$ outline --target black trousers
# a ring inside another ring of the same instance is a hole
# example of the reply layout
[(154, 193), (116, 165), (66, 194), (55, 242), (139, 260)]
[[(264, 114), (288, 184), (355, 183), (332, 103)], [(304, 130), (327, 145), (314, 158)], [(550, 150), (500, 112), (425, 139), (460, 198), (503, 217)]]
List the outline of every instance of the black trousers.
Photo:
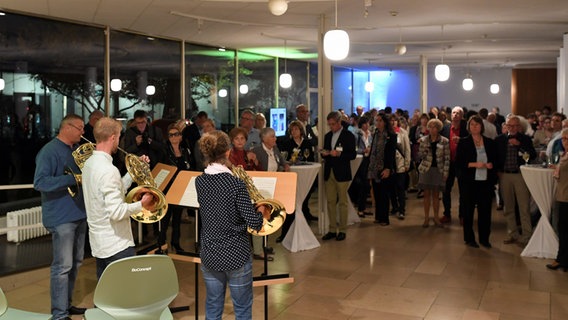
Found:
[(556, 260), (558, 263), (564, 266), (568, 266), (568, 202), (558, 202), (559, 206), (558, 228), (559, 244), (559, 248)]
[(477, 208), (478, 216), (478, 221), (477, 225), (479, 242), (484, 243), (488, 243), (491, 229), (491, 213), (492, 201), (494, 193), (493, 185), (487, 181), (467, 181), (460, 184), (460, 198), (460, 207), (464, 208), (463, 211), (463, 230), (464, 242), (475, 242), (475, 237), (473, 228), (474, 214), (475, 208)]

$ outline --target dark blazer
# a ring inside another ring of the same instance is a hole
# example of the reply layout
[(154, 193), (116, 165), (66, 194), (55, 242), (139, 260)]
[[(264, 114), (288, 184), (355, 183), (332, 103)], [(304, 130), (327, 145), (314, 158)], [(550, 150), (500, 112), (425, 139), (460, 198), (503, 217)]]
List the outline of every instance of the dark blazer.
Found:
[[(457, 173), (457, 177), (466, 183), (475, 181), (475, 176), (476, 168), (468, 168), (468, 164), (471, 162), (477, 162), (477, 151), (472, 136), (470, 135), (460, 140), (457, 149), (456, 161)], [(485, 151), (487, 155), (487, 162), (493, 164), (493, 169), (489, 169), (487, 179), (491, 184), (495, 184), (497, 181), (496, 169), (495, 169), (497, 153), (496, 153), (495, 142), (491, 139), (483, 136), (483, 140)]]
[[(496, 163), (496, 168), (497, 172), (503, 172), (504, 168), (507, 150), (508, 141), (510, 137), (508, 134), (501, 134), (495, 138), (495, 143), (497, 152)], [(522, 158), (522, 153), (528, 152), (530, 156), (530, 160), (536, 159), (536, 152), (533, 145), (530, 137), (526, 135), (521, 133), (517, 133), (516, 136), (520, 142), (519, 151), (520, 154), (517, 155), (517, 165), (519, 166), (524, 164), (524, 160)]]
[[(196, 142), (200, 139), (201, 135), (198, 126), (194, 123), (183, 129), (182, 134), (183, 142), (188, 146), (191, 151), (195, 150)], [(193, 168), (197, 167), (197, 159), (195, 158), (195, 154), (193, 151), (190, 157), (190, 163), (192, 167)]]
[[(300, 149), (300, 154), (303, 160), (303, 161), (314, 162), (315, 160), (314, 156), (313, 147), (310, 141), (306, 138), (302, 141), (301, 145), (297, 145), (293, 138), (288, 138), (284, 144), (282, 150), (287, 152), (289, 157), (285, 160), (290, 160), (291, 157), (293, 152), (293, 149), (296, 148)], [(310, 153), (306, 160), (304, 157), (303, 152), (305, 149), (309, 149)]]
[[(255, 154), (259, 163), (259, 167), (260, 167), (262, 171), (267, 171), (268, 167), (268, 154), (264, 149), (262, 144), (258, 146), (257, 146), (252, 150)], [(278, 167), (277, 171), (284, 171), (285, 160), (277, 146), (274, 146), (273, 150)]]
[[(461, 120), (460, 124), (460, 128), (459, 137), (462, 138), (466, 137), (470, 134), (469, 133), (467, 129), (467, 123), (465, 120)], [(451, 123), (449, 124), (445, 124), (443, 127), (441, 132), (439, 133), (443, 136), (449, 139), (450, 139), (450, 133)]]
[(326, 156), (322, 157), (325, 161), (324, 166), (324, 179), (328, 181), (332, 169), (336, 180), (340, 182), (349, 181), (352, 179), (352, 175), (350, 167), (350, 161), (356, 158), (355, 137), (352, 133), (345, 129), (342, 130), (335, 146), (331, 145), (332, 132), (330, 131), (324, 136), (324, 149), (329, 150), (334, 150), (340, 143), (343, 149), (339, 157)]

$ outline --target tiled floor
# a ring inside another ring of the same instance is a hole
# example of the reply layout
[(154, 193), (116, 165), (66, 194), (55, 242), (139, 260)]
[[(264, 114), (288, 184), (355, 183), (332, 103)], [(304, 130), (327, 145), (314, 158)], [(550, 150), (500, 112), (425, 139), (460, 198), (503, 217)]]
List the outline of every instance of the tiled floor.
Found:
[[(461, 227), (456, 221), (449, 227), (442, 229), (431, 227), (422, 229), (423, 215), (421, 201), (416, 199), (414, 194), (409, 194), (407, 220), (391, 219), (391, 226), (383, 227), (372, 223), (372, 218), (367, 218), (361, 223), (349, 227), (346, 241), (340, 242), (333, 240), (322, 242), (320, 248), (292, 254), (280, 245), (273, 243), (275, 236), (268, 237), (276, 252), (274, 262), (269, 263), (269, 274), (289, 273), (296, 281), (292, 284), (269, 286), (269, 319), (423, 319), (434, 320), (459, 319), (470, 320), (493, 319), (507, 320), (550, 319), (568, 319), (568, 273), (546, 270), (547, 260), (520, 257), (521, 248), (514, 245), (502, 245), (505, 236), (505, 224), (501, 211), (493, 211), (492, 249), (476, 249), (464, 246)], [(48, 269), (44, 268), (31, 272), (0, 278), (0, 285), (5, 289), (10, 306), (35, 312), (49, 312), (49, 290)], [(190, 305), (191, 310), (174, 314), (175, 319), (194, 319), (194, 264), (176, 262), (181, 290), (172, 306)], [(92, 306), (92, 295), (96, 282), (94, 262), (88, 258), (81, 269), (75, 295), (76, 304), (88, 307)], [(262, 288), (255, 288), (254, 319), (262, 319), (264, 297)], [(199, 312), (203, 319), (205, 289), (200, 282)], [(225, 319), (234, 319), (231, 303), (228, 297), (225, 309)], [(183, 224), (184, 234), (188, 239), (193, 238), (193, 224)], [(255, 275), (262, 273), (262, 262), (255, 261)], [(193, 247), (189, 239), (181, 243), (187, 249)]]

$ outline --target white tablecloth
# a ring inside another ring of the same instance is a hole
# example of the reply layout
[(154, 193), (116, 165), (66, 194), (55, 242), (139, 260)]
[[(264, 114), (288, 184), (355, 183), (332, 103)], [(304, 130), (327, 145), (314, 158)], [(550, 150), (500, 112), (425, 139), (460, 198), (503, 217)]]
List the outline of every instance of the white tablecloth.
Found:
[(282, 243), (283, 246), (292, 252), (296, 252), (316, 248), (320, 246), (320, 244), (305, 219), (302, 209), (302, 204), (308, 193), (322, 165), (318, 163), (311, 163), (307, 165), (292, 165), (289, 170), (297, 173), (297, 182), (295, 219)]
[(542, 215), (536, 227), (530, 240), (524, 250), (522, 251), (521, 256), (528, 257), (534, 257), (555, 259), (558, 251), (558, 239), (550, 223), (551, 210), (554, 202), (554, 195), (556, 187), (556, 182), (553, 176), (554, 169), (544, 168), (538, 166), (524, 165), (520, 167), (523, 178)]

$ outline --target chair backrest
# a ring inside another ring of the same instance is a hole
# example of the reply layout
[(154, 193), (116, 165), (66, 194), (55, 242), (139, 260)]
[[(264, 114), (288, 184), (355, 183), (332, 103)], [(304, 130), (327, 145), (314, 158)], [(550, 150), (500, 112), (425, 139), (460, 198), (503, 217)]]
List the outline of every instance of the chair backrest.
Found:
[(177, 295), (179, 291), (177, 273), (172, 259), (164, 255), (145, 255), (126, 258), (111, 263), (102, 274), (96, 287), (93, 300), (96, 306), (116, 319), (159, 319), (162, 312)]
[(6, 311), (8, 307), (7, 299), (1, 288), (0, 289), (0, 316), (2, 316)]

